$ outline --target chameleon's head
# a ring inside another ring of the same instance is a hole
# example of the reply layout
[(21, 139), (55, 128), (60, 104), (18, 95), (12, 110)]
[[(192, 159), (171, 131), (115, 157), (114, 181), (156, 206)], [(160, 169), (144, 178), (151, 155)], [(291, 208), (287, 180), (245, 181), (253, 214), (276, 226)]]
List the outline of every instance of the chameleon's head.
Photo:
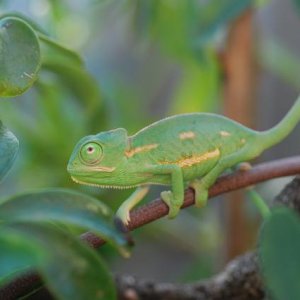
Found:
[(118, 183), (118, 174), (124, 170), (124, 166), (126, 162), (125, 150), (126, 150), (128, 142), (127, 134), (126, 130), (122, 128), (119, 128), (114, 130), (98, 133), (100, 134), (87, 136), (83, 138), (78, 142), (73, 151), (68, 164), (67, 169), (74, 181), (82, 184), (102, 186), (112, 186)]

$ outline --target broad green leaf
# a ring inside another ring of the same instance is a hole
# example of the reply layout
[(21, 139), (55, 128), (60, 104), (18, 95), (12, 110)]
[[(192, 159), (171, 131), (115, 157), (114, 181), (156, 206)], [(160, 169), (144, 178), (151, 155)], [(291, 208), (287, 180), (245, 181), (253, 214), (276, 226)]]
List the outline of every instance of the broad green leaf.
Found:
[(260, 239), (261, 244), (259, 248), (261, 266), (267, 287), (275, 298), (271, 299), (283, 300), (288, 299), (295, 300), (300, 299), (300, 287), (299, 283), (300, 273), (300, 221), (299, 216), (294, 212), (284, 208), (274, 211), (264, 225)]
[(59, 60), (61, 62), (65, 64), (69, 64), (73, 67), (83, 67), (83, 62), (79, 54), (72, 50), (67, 48), (46, 35), (41, 33), (38, 33), (38, 37), (42, 44), (42, 61), (50, 59), (55, 60), (57, 64)]
[(109, 272), (102, 260), (92, 249), (82, 243), (75, 237), (61, 230), (56, 227), (40, 223), (16, 223), (3, 227), (0, 231), (0, 244), (4, 244), (6, 247), (0, 247), (0, 265), (5, 265), (6, 269), (10, 266), (14, 269), (17, 265), (16, 261), (21, 264), (23, 258), (25, 263), (29, 263), (35, 266), (42, 275), (48, 287), (57, 299), (67, 300), (71, 299), (74, 300), (93, 299), (97, 300), (116, 299), (116, 295), (113, 281)]
[(0, 220), (5, 222), (36, 221), (56, 221), (73, 224), (94, 232), (117, 248), (123, 255), (127, 256), (128, 254), (125, 247), (127, 243), (123, 235), (114, 228), (110, 221), (111, 211), (102, 203), (96, 199), (81, 193), (63, 189), (50, 189), (21, 195), (12, 197), (0, 204)]
[(7, 13), (0, 16), (0, 19), (5, 18), (16, 18), (23, 21), (31, 26), (31, 27), (35, 32), (42, 45), (41, 46), (45, 48), (41, 51), (43, 56), (47, 55), (51, 57), (52, 56), (58, 57), (61, 59), (67, 60), (74, 65), (82, 66), (83, 64), (82, 60), (79, 54), (72, 50), (62, 45), (58, 42), (51, 38), (45, 30), (41, 26), (25, 15), (18, 12), (10, 12), (12, 13)]
[(36, 34), (28, 24), (17, 18), (7, 17), (0, 20), (0, 96), (15, 96), (24, 92), (32, 85), (37, 78), (37, 73), (40, 67), (40, 49), (38, 40)]
[(25, 15), (19, 12), (17, 12), (13, 11), (15, 12), (10, 12), (0, 15), (0, 19), (8, 17), (11, 18), (11, 17), (20, 19), (24, 21), (26, 23), (30, 25), (35, 32), (41, 33), (45, 35), (49, 34), (38, 24), (32, 20), (32, 19)]
[(26, 267), (33, 266), (35, 262), (35, 260), (32, 254), (38, 252), (39, 248), (35, 245), (29, 240), (22, 239), (21, 242), (19, 237), (14, 235), (10, 236), (9, 237), (7, 233), (3, 234), (6, 228), (0, 228), (0, 241), (1, 245), (0, 250), (0, 262), (1, 266), (0, 271), (0, 284), (18, 270), (23, 269)]
[(19, 146), (19, 143), (17, 139), (12, 132), (11, 132), (5, 127), (3, 125), (0, 120), (0, 180), (4, 177), (9, 170), (13, 164), (17, 155)]

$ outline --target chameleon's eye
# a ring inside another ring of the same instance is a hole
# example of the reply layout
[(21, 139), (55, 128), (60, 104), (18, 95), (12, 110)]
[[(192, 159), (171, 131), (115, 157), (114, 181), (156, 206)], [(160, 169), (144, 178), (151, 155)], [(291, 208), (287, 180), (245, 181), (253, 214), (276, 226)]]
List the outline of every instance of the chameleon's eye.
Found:
[(90, 164), (94, 164), (100, 161), (102, 157), (102, 152), (103, 154), (102, 147), (97, 143), (93, 142), (89, 142), (82, 147), (80, 153), (81, 158), (85, 163)]

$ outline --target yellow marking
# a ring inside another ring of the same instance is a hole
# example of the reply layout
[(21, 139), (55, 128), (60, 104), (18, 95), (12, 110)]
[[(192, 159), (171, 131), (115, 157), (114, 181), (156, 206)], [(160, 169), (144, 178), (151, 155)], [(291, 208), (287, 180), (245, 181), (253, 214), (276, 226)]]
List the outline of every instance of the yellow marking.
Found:
[(179, 134), (179, 138), (182, 140), (189, 139), (193, 139), (195, 137), (195, 133), (191, 131), (187, 131), (189, 132), (183, 132)]
[(231, 135), (229, 132), (225, 131), (221, 131), (219, 132), (221, 136), (226, 137)]
[(106, 172), (112, 172), (117, 168), (113, 167), (99, 166), (95, 167), (90, 167), (89, 170), (92, 170)]
[(149, 151), (158, 147), (158, 144), (148, 144), (150, 145), (146, 145), (138, 147), (131, 149), (130, 150), (125, 152), (125, 154), (128, 158), (134, 156), (135, 154), (147, 151)]
[(137, 187), (137, 185), (120, 186), (114, 185), (104, 185), (82, 181), (78, 179), (73, 176), (71, 176), (71, 179), (76, 183), (89, 186), (104, 188), (115, 189), (127, 189)]
[(247, 141), (244, 139), (245, 138), (241, 139), (241, 143), (245, 143)]
[(210, 152), (207, 152), (203, 154), (197, 155), (191, 156), (193, 157), (185, 158), (181, 159), (174, 162), (162, 162), (162, 164), (176, 164), (180, 166), (181, 167), (190, 167), (194, 165), (195, 164), (197, 164), (212, 158), (218, 157), (220, 155), (220, 151), (217, 147), (216, 149)]

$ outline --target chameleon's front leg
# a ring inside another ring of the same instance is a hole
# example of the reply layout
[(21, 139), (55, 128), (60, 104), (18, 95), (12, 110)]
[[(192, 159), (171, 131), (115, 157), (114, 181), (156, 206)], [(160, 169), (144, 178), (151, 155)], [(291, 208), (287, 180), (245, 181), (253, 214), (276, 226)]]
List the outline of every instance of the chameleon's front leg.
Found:
[(155, 175), (170, 174), (171, 180), (172, 191), (163, 191), (161, 194), (161, 199), (168, 205), (169, 209), (168, 218), (172, 218), (176, 217), (179, 212), (184, 200), (184, 184), (182, 171), (180, 167), (176, 165), (159, 165), (157, 166), (151, 166), (147, 171)]
[(123, 223), (123, 224), (127, 226), (130, 220), (130, 210), (142, 200), (148, 192), (149, 190), (149, 186), (139, 186), (133, 194), (131, 194), (129, 198), (125, 200), (122, 204), (118, 209), (116, 213), (116, 217), (118, 217)]

